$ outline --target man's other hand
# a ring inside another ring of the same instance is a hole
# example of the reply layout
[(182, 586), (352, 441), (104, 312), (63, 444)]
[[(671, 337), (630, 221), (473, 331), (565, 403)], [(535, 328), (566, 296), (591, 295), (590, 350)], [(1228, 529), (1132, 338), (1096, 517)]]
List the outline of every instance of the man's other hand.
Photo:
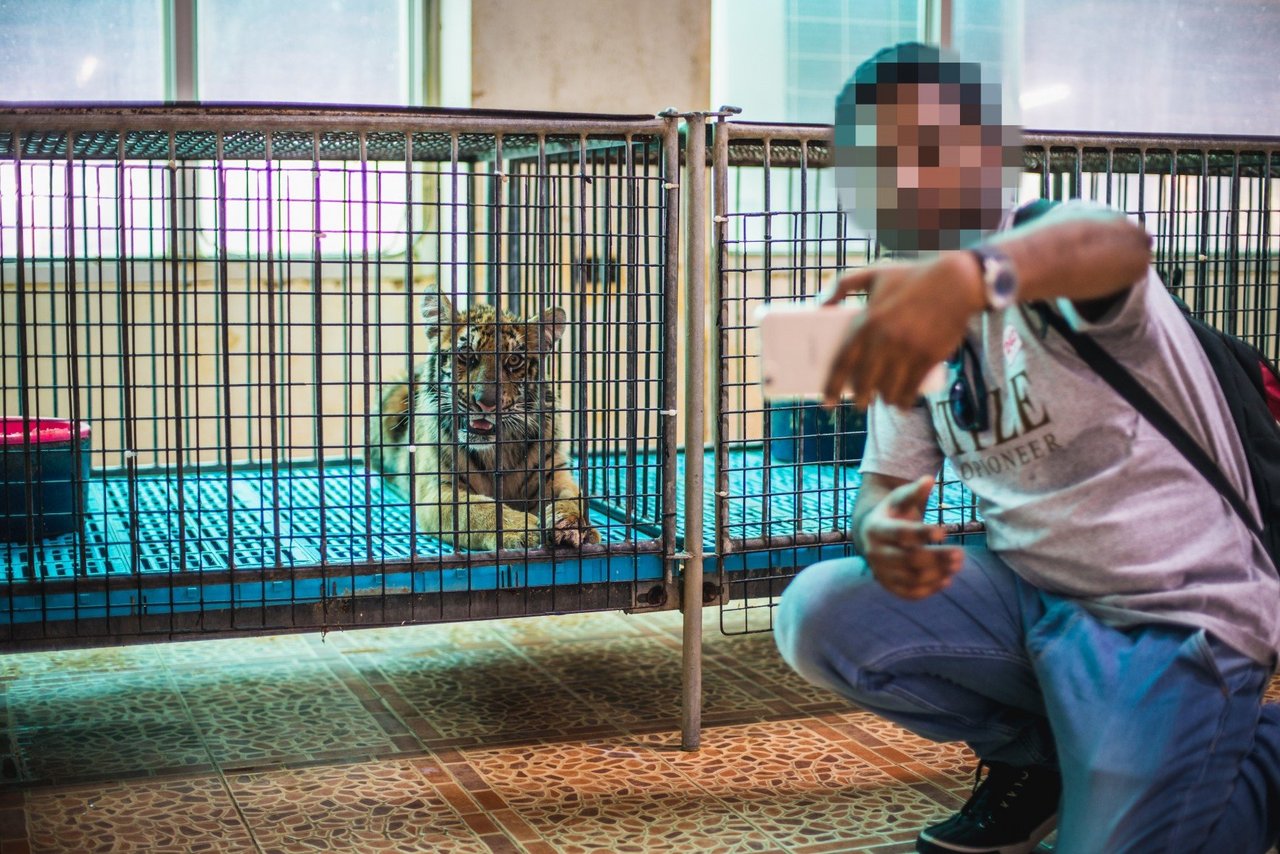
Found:
[(907, 599), (919, 600), (946, 588), (963, 564), (963, 551), (961, 547), (939, 545), (946, 534), (944, 526), (924, 524), (922, 520), (929, 494), (934, 484), (934, 478), (927, 476), (898, 487), (887, 494), (861, 521), (861, 542), (863, 555), (877, 581), (890, 592)]

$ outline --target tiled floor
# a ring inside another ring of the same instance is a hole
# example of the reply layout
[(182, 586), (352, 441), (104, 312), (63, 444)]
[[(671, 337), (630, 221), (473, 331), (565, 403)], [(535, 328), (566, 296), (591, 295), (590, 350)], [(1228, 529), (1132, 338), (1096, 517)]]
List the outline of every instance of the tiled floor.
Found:
[(969, 792), (973, 759), (962, 746), (928, 744), (802, 683), (779, 662), (770, 634), (724, 637), (707, 610), (703, 749), (693, 754), (679, 750), (680, 616), (672, 613), (636, 616), (611, 613), (352, 632), (0, 656), (6, 752), (0, 759), (0, 854), (15, 852), (586, 852), (910, 852), (917, 828), (954, 810)]

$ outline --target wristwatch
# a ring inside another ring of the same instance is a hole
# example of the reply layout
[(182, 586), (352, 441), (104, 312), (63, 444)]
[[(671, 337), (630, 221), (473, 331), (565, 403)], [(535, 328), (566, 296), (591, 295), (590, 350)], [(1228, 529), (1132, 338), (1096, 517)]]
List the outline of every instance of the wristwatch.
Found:
[(987, 245), (979, 245), (969, 250), (976, 259), (981, 270), (987, 308), (993, 310), (1001, 310), (1012, 304), (1016, 298), (1019, 288), (1019, 282), (1015, 268), (1009, 258), (995, 246)]

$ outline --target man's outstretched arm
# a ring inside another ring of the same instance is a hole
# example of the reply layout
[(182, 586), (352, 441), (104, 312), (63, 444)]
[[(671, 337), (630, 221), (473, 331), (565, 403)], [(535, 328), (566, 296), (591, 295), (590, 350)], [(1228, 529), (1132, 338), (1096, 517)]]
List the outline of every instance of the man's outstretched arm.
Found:
[[(843, 391), (852, 388), (856, 405), (865, 408), (877, 393), (888, 403), (905, 408), (913, 403), (925, 374), (959, 346), (971, 316), (987, 307), (981, 269), (976, 258), (967, 251), (951, 251), (923, 263), (877, 265), (852, 272), (841, 279), (825, 301), (835, 302), (856, 291), (869, 293), (867, 309), (856, 317), (829, 373), (825, 389), (826, 402), (833, 406)], [(1062, 298), (1086, 304), (1118, 295), (1142, 278), (1150, 261), (1150, 237), (1120, 213), (1100, 209), (1066, 206), (1053, 210), (1035, 222), (989, 241), (1008, 257), (1018, 280), (1017, 301), (1024, 302)]]

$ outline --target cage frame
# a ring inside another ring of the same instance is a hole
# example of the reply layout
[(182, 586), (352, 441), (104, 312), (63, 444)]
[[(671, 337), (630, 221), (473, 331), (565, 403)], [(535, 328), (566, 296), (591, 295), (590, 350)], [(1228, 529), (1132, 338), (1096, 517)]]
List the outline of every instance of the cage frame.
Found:
[[(702, 607), (719, 604), (722, 617), (735, 598), (777, 595), (782, 589), (771, 561), (762, 573), (746, 559), (777, 549), (791, 549), (795, 562), (782, 582), (816, 559), (849, 553), (846, 531), (736, 539), (727, 534), (731, 492), (726, 454), (724, 327), (725, 256), (730, 168), (757, 164), (741, 145), (758, 139), (767, 162), (772, 139), (799, 142), (800, 162), (769, 161), (776, 168), (826, 168), (834, 129), (829, 126), (729, 121), (735, 110), (631, 116), (505, 111), (395, 109), (241, 105), (64, 105), (56, 107), (0, 104), (0, 158), (23, 161), (22, 145), (36, 134), (67, 133), (66, 149), (33, 156), (77, 163), (77, 134), (116, 133), (115, 160), (123, 163), (128, 129), (141, 127), (165, 133), (169, 170), (180, 158), (176, 135), (189, 131), (218, 133), (229, 125), (266, 134), (306, 127), (314, 134), (313, 155), (318, 159), (319, 135), (328, 131), (357, 133), (356, 160), (367, 156), (369, 135), (385, 132), (405, 135), (406, 161), (413, 162), (413, 133), (449, 134), (454, 158), (460, 134), (587, 136), (633, 133), (660, 138), (664, 220), (661, 296), (665, 331), (682, 330), (688, 344), (681, 365), (674, 345), (662, 349), (661, 535), (652, 545), (627, 551), (628, 555), (648, 554), (661, 561), (661, 578), (643, 592), (634, 581), (609, 582), (586, 607), (566, 608), (554, 596), (530, 599), (529, 588), (470, 590), (436, 611), (444, 621), (576, 611), (682, 609), (682, 747), (697, 748), (701, 716)], [(190, 624), (174, 622), (172, 613), (129, 616), (91, 636), (38, 634), (0, 639), (0, 650), (365, 627), (422, 620), (409, 604), (419, 592), (389, 593), (385, 577), (440, 568), (440, 560), (411, 559), (357, 564), (361, 574), (328, 575), (334, 563), (257, 571), (262, 584), (293, 584), (297, 579), (322, 582), (320, 610), (300, 623), (287, 609), (316, 605), (273, 605), (279, 615), (240, 610), (249, 623), (236, 624), (235, 610), (194, 612)], [(1031, 132), (1024, 134), (1024, 155), (1030, 165), (1039, 164), (1042, 196), (1062, 195), (1062, 186), (1080, 188), (1088, 157), (1111, 176), (1116, 152), (1136, 152), (1141, 170), (1149, 152), (1169, 151), (1171, 175), (1184, 165), (1206, 176), (1223, 172), (1237, 182), (1252, 167), (1241, 167), (1240, 152), (1263, 152), (1262, 170), (1280, 178), (1280, 140), (1267, 138)], [(1256, 275), (1270, 275), (1278, 253), (1269, 240), (1272, 199), (1268, 182), (1258, 258), (1229, 258), (1228, 270), (1255, 262)], [(983, 535), (980, 518), (948, 524), (956, 539)], [(677, 417), (684, 416), (684, 486), (678, 481)], [(94, 591), (94, 581), (72, 578), (69, 595)], [(30, 582), (34, 593), (46, 594), (43, 580)], [(533, 551), (517, 555), (521, 561), (544, 556)], [(683, 515), (677, 515), (677, 493), (684, 498)], [(677, 375), (684, 376), (685, 394), (678, 393)], [(704, 472), (707, 448), (714, 472)], [(466, 557), (455, 562), (461, 568), (475, 563)], [(323, 594), (327, 581), (343, 584)], [(159, 579), (147, 588), (165, 592)], [(19, 240), (18, 276), (24, 268)], [(703, 340), (704, 321), (712, 333)]]
[[(676, 501), (677, 356), (664, 339), (657, 364), (661, 391), (657, 441), (660, 472), (659, 534), (648, 542), (586, 546), (573, 556), (544, 547), (513, 552), (467, 553), (426, 557), (413, 552), (404, 560), (332, 562), (323, 553), (315, 566), (254, 567), (252, 581), (237, 577), (237, 568), (199, 574), (199, 586), (227, 586), (231, 607), (177, 611), (172, 606), (195, 598), (184, 568), (127, 579), (72, 577), (6, 582), (5, 595), (11, 611), (15, 597), (69, 597), (74, 610), (85, 597), (106, 596), (108, 616), (78, 618), (66, 624), (44, 621), (7, 624), (0, 649), (25, 649), (227, 635), (340, 629), (420, 622), (433, 611), (443, 621), (596, 610), (659, 610), (679, 607)], [(259, 157), (268, 163), (286, 159), (271, 148), (275, 133), (305, 131), (312, 137), (309, 161), (370, 161), (370, 137), (378, 133), (400, 134), (407, 177), (415, 161), (486, 163), (484, 156), (461, 156), (459, 139), (469, 134), (493, 136), (497, 149), (491, 160), (499, 166), (520, 157), (547, 160), (547, 137), (578, 139), (577, 152), (605, 138), (620, 141), (630, 155), (633, 137), (655, 140), (662, 150), (648, 162), (661, 179), (660, 283), (661, 329), (672, 329), (679, 316), (680, 186), (679, 118), (673, 116), (554, 113), (496, 110), (336, 107), (242, 104), (186, 105), (126, 104), (0, 104), (0, 159), (13, 162), (21, 201), (21, 165), (30, 159), (71, 165), (90, 159), (114, 162), (118, 170), (129, 160), (161, 160), (171, 178), (181, 161)], [(551, 584), (470, 589), (432, 591), (425, 573), (469, 571), (482, 564), (500, 575), (504, 566), (550, 565)], [(588, 559), (606, 564), (604, 581), (576, 582), (576, 602), (567, 598), (555, 567)], [(659, 561), (660, 571), (655, 578), (614, 579), (607, 566), (615, 556)], [(22, 235), (22, 204), (18, 204), (17, 242), (12, 283), (21, 316), (28, 290)], [(230, 134), (262, 134), (265, 150), (228, 156), (222, 146)], [(183, 134), (215, 134), (215, 155), (182, 149)], [(322, 134), (348, 134), (358, 141), (354, 148), (321, 154)], [(417, 156), (415, 134), (444, 136), (449, 148)], [(502, 140), (534, 137), (537, 147), (503, 157)], [(168, 246), (174, 288), (178, 266), (190, 260)], [(295, 602), (299, 582), (317, 590), (306, 605)], [(29, 381), (20, 380), (23, 417), (31, 410)], [(76, 283), (74, 253), (66, 259), (68, 295)], [(313, 259), (317, 289), (322, 260), (318, 244)], [(136, 610), (125, 616), (109, 616), (118, 603)], [(25, 347), (20, 347), (19, 372), (26, 373)], [(80, 421), (73, 393), (71, 420)], [(415, 264), (411, 245), (405, 263)], [(274, 267), (268, 248), (268, 277)], [(180, 485), (184, 466), (175, 466)]]
[[(763, 216), (765, 223), (763, 278), (769, 279), (770, 223), (773, 214), (800, 214), (803, 248), (808, 198), (805, 188), (808, 170), (830, 169), (834, 132), (832, 125), (721, 120), (714, 128), (710, 155), (713, 193), (711, 270), (708, 299), (713, 377), (711, 427), (715, 474), (713, 493), (716, 536), (713, 561), (714, 592), (721, 611), (721, 630), (729, 634), (771, 630), (777, 597), (798, 571), (818, 561), (853, 554), (849, 531), (798, 532), (737, 539), (730, 535), (731, 503), (736, 500), (730, 478), (729, 412), (731, 379), (724, 351), (729, 328), (727, 249), (734, 242), (728, 232), (733, 216)], [(1179, 213), (1150, 208), (1145, 195), (1147, 174), (1167, 177), (1175, 191), (1178, 177), (1198, 177), (1200, 197), (1193, 201), (1200, 221), (1197, 227), (1196, 283), (1206, 281), (1208, 240), (1215, 234), (1208, 225), (1211, 210), (1208, 177), (1224, 178), (1230, 181), (1227, 231), (1240, 234), (1240, 181), (1245, 178), (1261, 179), (1252, 257), (1232, 238), (1220, 263), (1237, 286), (1225, 285), (1216, 319), (1204, 293), (1206, 286), (1190, 285), (1192, 313), (1217, 321), (1223, 330), (1249, 338), (1274, 360), (1280, 357), (1280, 253), (1271, 233), (1275, 189), (1280, 186), (1280, 138), (1254, 136), (1102, 133), (1027, 130), (1022, 134), (1024, 173), (1038, 175), (1040, 196), (1054, 199), (1079, 198), (1086, 174), (1103, 177), (1109, 205), (1116, 175), (1137, 176), (1137, 218), (1145, 225), (1149, 214)], [(763, 168), (764, 210), (731, 210), (729, 179), (734, 167)], [(769, 210), (770, 168), (799, 172), (801, 209)], [(934, 520), (945, 526), (952, 543), (985, 537), (985, 527), (974, 506), (962, 506), (965, 518), (957, 521)], [(1263, 299), (1251, 329), (1236, 328), (1239, 291), (1249, 285), (1272, 289), (1270, 298)], [(1177, 233), (1156, 231), (1153, 263), (1163, 276), (1188, 259), (1173, 257)], [(762, 628), (751, 628), (752, 600), (763, 600), (767, 615)], [(741, 611), (743, 627), (729, 626), (728, 613)], [(934, 494), (940, 498), (948, 483), (945, 471)], [(1247, 264), (1256, 282), (1239, 282)], [(851, 237), (843, 226), (837, 226), (840, 244)], [(765, 476), (774, 463), (765, 450)], [(1163, 168), (1150, 172), (1151, 162)], [(780, 157), (773, 156), (780, 141)]]

